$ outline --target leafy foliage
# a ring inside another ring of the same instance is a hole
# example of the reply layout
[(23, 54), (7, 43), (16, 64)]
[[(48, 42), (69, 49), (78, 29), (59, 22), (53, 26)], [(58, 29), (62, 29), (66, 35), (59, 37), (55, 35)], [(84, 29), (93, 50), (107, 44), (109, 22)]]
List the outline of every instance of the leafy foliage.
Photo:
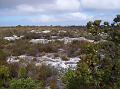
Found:
[[(39, 88), (36, 86), (38, 86), (36, 82), (30, 78), (25, 79), (23, 78), (17, 80), (15, 79), (11, 80), (10, 83), (10, 89), (41, 89), (39, 86)], [(38, 82), (38, 84), (39, 84), (39, 83)]]
[(27, 71), (25, 67), (21, 67), (19, 70), (19, 77), (22, 78), (26, 78), (27, 76)]
[(6, 84), (8, 81), (10, 76), (9, 75), (10, 72), (8, 67), (7, 67), (3, 65), (1, 66), (0, 67), (0, 88), (8, 86)]
[(7, 54), (2, 50), (0, 50), (0, 58), (1, 60), (5, 60), (7, 56)]
[[(108, 31), (105, 31), (109, 36), (108, 40), (106, 41), (97, 42), (96, 44), (88, 45), (85, 46), (82, 52), (83, 52), (81, 56), (81, 60), (79, 61), (77, 65), (77, 69), (74, 71), (72, 71), (74, 75), (73, 76), (69, 75), (72, 73), (69, 71), (65, 74), (63, 79), (66, 81), (63, 81), (67, 88), (68, 89), (119, 89), (120, 87), (120, 69), (119, 71), (120, 65), (120, 54), (119, 37), (120, 39), (119, 34), (120, 34), (119, 30), (112, 30), (114, 29), (110, 27), (109, 24), (108, 22), (104, 22), (105, 28), (102, 30), (106, 30), (106, 26), (109, 26), (109, 27)], [(99, 30), (101, 30), (100, 26), (101, 20), (97, 20), (93, 22), (94, 23), (88, 22), (87, 26), (90, 32), (91, 29), (93, 35), (95, 36), (101, 34), (98, 32), (102, 32)], [(119, 15), (117, 15), (117, 16), (114, 20), (118, 25), (119, 23)]]

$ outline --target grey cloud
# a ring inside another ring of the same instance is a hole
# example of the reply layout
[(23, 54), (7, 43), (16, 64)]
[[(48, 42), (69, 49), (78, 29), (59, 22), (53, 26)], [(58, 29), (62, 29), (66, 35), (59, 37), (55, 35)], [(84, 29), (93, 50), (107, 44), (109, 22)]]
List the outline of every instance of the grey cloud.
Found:
[[(103, 19), (108, 20), (106, 19), (111, 18), (111, 14), (112, 16), (114, 12), (112, 11), (116, 10), (116, 13), (119, 12), (120, 8), (120, 4), (119, 6), (120, 0), (85, 0), (0, 0), (0, 16), (2, 19), (2, 16), (6, 18), (7, 17), (9, 17), (15, 19), (21, 19), (23, 20), (19, 22), (21, 22), (25, 21), (30, 22), (50, 22), (75, 22), (92, 20), (97, 19)], [(99, 16), (100, 13), (104, 13), (104, 15), (101, 15)], [(110, 12), (110, 13), (107, 12), (111, 11)], [(104, 16), (106, 15), (107, 17)], [(109, 17), (107, 16), (110, 15)], [(102, 17), (104, 18), (99, 18)]]
[(12, 16), (17, 15), (33, 15), (48, 14), (58, 14), (74, 12), (78, 12), (80, 7), (80, 4), (79, 0), (23, 0), (25, 1), (19, 0), (11, 0), (11, 3), (10, 0), (0, 0), (1, 7), (0, 8), (1, 10), (0, 15), (14, 15)]
[(120, 4), (119, 6), (120, 0), (80, 0), (81, 5), (82, 9), (91, 11), (92, 10), (103, 11), (107, 11), (120, 10)]
[(23, 4), (36, 5), (41, 4), (54, 3), (56, 1), (54, 0), (0, 0), (0, 9), (10, 8), (8, 9), (14, 8), (18, 5)]

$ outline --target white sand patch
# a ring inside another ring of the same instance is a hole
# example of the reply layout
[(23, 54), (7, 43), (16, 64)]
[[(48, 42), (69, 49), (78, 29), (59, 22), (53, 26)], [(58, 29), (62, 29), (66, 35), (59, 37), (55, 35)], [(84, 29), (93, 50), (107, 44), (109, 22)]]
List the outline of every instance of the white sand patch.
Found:
[(7, 61), (9, 63), (18, 63), (20, 60), (16, 57), (12, 56), (8, 58)]
[(31, 40), (30, 41), (30, 42), (36, 44), (41, 43), (42, 44), (46, 44), (52, 41), (56, 41), (54, 40), (42, 39), (33, 39)]
[(73, 58), (69, 58), (71, 59), (67, 61), (63, 61), (60, 57), (54, 58), (49, 57), (45, 56), (42, 56), (42, 57), (38, 59), (40, 64), (36, 63), (38, 64), (36, 66), (41, 64), (45, 64), (53, 67), (59, 69), (57, 70), (64, 69), (70, 69), (68, 68), (75, 69), (76, 67), (78, 61), (79, 63), (80, 58), (77, 57)]
[(52, 31), (46, 30), (44, 31), (41, 32), (43, 33), (50, 33)]
[(14, 35), (10, 37), (4, 37), (4, 39), (9, 41), (13, 41), (23, 38), (25, 36), (19, 36), (19, 37), (15, 35)]
[(65, 44), (69, 43), (73, 41), (83, 41), (81, 40), (89, 42), (94, 42), (94, 40), (90, 40), (83, 37), (73, 38), (65, 37), (61, 39), (57, 39), (57, 40), (62, 41), (64, 41)]
[(29, 32), (34, 33), (42, 33), (40, 31), (36, 30), (32, 30)]
[(12, 56), (8, 58), (7, 62), (9, 63), (20, 62), (21, 58), (22, 59), (29, 62), (29, 63), (32, 62), (33, 59), (36, 59), (35, 65), (37, 66), (41, 66), (43, 64), (53, 67), (59, 70), (60, 70), (75, 69), (77, 65), (77, 62), (79, 62), (80, 58), (76, 57), (72, 58), (69, 58), (71, 59), (67, 61), (63, 61), (60, 57), (53, 58), (52, 56), (47, 56), (50, 54), (47, 54), (47, 55), (39, 57), (28, 56), (24, 55), (18, 56)]
[(42, 33), (46, 34), (52, 32), (50, 30), (46, 30), (42, 31), (38, 30), (32, 30), (29, 32), (34, 33)]
[(64, 30), (60, 30), (59, 33), (65, 33), (68, 32)]
[(44, 39), (33, 39), (29, 41), (32, 43), (38, 44), (39, 43), (46, 44), (52, 41), (64, 41), (64, 44), (70, 43), (74, 41), (83, 41), (92, 42), (90, 43), (94, 42), (94, 40), (90, 40), (83, 37), (75, 38), (63, 37), (65, 38), (57, 39), (50, 39), (52, 40)]

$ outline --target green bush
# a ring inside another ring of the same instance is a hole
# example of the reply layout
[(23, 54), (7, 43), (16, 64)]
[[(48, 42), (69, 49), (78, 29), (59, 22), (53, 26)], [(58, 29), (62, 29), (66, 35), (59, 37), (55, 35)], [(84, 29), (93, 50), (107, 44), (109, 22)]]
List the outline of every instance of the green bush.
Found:
[(21, 67), (19, 70), (19, 77), (22, 78), (26, 78), (27, 76), (27, 71), (25, 67)]
[[(74, 76), (70, 77), (70, 75), (66, 78), (66, 75), (64, 76), (66, 79), (65, 84), (66, 84), (67, 89), (119, 89), (120, 87), (120, 59), (119, 61), (120, 57), (119, 51), (120, 53), (120, 47), (115, 44), (116, 43), (110, 42), (101, 42), (101, 43), (90, 45), (86, 45), (88, 46), (84, 47), (83, 54), (84, 52), (84, 56), (81, 56), (81, 60), (79, 61), (77, 65), (77, 69), (74, 72)], [(70, 72), (68, 71), (67, 73), (69, 74)]]
[(9, 75), (10, 72), (8, 67), (7, 67), (3, 65), (1, 66), (0, 67), (0, 89), (3, 87), (4, 87), (8, 86), (6, 85), (8, 81), (10, 76)]
[(0, 60), (5, 60), (7, 56), (7, 55), (4, 51), (0, 49)]
[[(39, 86), (39, 83), (37, 83), (33, 80), (31, 78), (26, 78), (26, 79), (22, 78), (21, 79), (14, 79), (10, 81), (10, 89), (41, 89), (42, 86)], [(39, 86), (39, 87), (38, 86)]]
[(9, 64), (10, 73), (10, 77), (13, 78), (18, 78), (19, 66), (20, 66), (19, 63), (11, 63), (13, 64)]
[(66, 85), (64, 86), (68, 86), (69, 81), (70, 83), (71, 77), (72, 79), (75, 75), (75, 72), (72, 70), (67, 70), (69, 71), (65, 73), (62, 78), (62, 82)]
[(55, 69), (50, 67), (50, 66), (43, 65), (39, 67), (37, 67), (36, 74), (37, 75), (35, 75), (37, 80), (41, 80), (45, 81), (48, 77), (50, 77), (54, 75), (56, 75), (56, 70)]

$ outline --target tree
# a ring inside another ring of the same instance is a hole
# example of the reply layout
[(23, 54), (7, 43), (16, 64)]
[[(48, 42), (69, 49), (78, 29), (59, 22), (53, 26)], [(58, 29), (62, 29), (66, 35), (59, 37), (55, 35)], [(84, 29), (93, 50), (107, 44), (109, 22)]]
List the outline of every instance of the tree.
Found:
[(90, 20), (87, 24), (87, 28), (90, 29), (92, 29), (93, 26), (93, 22), (91, 21)]
[(104, 22), (104, 26), (106, 27), (109, 26), (109, 22)]
[(120, 15), (117, 15), (116, 19), (115, 17), (113, 21), (116, 23), (120, 22)]
[(100, 23), (101, 25), (101, 20), (96, 20), (93, 22), (89, 21), (86, 26), (88, 30), (88, 32), (89, 32), (94, 36), (94, 40), (97, 41), (99, 40), (99, 35), (97, 34), (101, 32)]
[(101, 20), (95, 20), (93, 24), (98, 27), (100, 26), (101, 22)]
[(104, 24), (104, 29), (103, 29), (105, 33), (109, 33), (108, 32), (110, 28), (109, 22), (105, 21)]
[(114, 17), (114, 20), (113, 20), (115, 24), (114, 25), (114, 26), (120, 27), (120, 15), (117, 15), (115, 19)]
[(120, 31), (116, 29), (116, 30), (111, 31), (109, 34), (110, 37), (109, 38), (110, 41), (112, 41), (117, 45), (119, 45), (120, 43)]

